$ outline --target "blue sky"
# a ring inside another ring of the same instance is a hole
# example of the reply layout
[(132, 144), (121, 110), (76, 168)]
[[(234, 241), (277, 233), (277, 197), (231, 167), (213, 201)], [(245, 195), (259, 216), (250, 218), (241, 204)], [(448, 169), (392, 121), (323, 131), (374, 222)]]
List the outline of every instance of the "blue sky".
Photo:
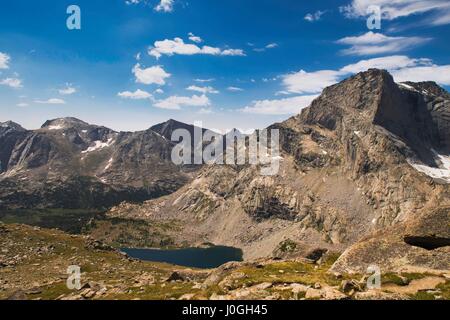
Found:
[[(30, 129), (38, 128), (45, 120), (65, 116), (75, 116), (88, 122), (107, 126), (117, 130), (141, 130), (171, 118), (191, 123), (201, 120), (206, 127), (223, 130), (232, 128), (249, 129), (263, 127), (297, 113), (311, 101), (324, 87), (370, 67), (387, 68), (398, 81), (435, 81), (448, 89), (450, 84), (450, 2), (446, 0), (406, 0), (398, 2), (382, 0), (303, 1), (297, 0), (189, 0), (70, 0), (42, 0), (38, 1), (16, 0), (3, 3), (0, 12), (0, 121), (13, 120)], [(81, 30), (69, 30), (66, 25), (67, 6), (77, 4), (81, 10)], [(382, 14), (381, 29), (368, 30), (366, 8), (371, 5), (378, 5)]]

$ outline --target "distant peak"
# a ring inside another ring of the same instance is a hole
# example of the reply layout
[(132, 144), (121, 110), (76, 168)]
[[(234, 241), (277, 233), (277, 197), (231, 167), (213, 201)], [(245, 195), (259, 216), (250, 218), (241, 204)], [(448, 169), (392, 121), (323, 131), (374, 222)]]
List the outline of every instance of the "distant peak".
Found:
[(2, 128), (6, 128), (13, 129), (19, 131), (26, 131), (26, 129), (25, 129), (20, 125), (19, 124), (12, 121), (7, 121), (5, 122), (0, 122), (0, 127)]
[(81, 126), (86, 127), (84, 126), (89, 126), (89, 124), (79, 119), (72, 117), (65, 117), (63, 118), (59, 118), (51, 120), (46, 121), (42, 126), (41, 128), (46, 129), (51, 129), (55, 130), (60, 129), (64, 129), (76, 126)]
[(440, 96), (445, 98), (450, 99), (450, 95), (444, 88), (440, 87), (437, 83), (433, 81), (416, 82), (406, 81), (408, 82), (403, 82), (399, 83), (400, 86), (406, 89), (408, 89), (412, 91), (416, 91), (423, 94), (429, 95)]

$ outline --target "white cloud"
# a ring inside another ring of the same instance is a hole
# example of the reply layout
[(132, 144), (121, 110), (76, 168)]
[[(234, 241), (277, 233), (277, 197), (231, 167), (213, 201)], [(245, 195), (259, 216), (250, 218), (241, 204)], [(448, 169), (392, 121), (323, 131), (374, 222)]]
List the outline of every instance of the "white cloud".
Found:
[(187, 35), (189, 35), (189, 39), (194, 42), (196, 43), (200, 43), (203, 42), (202, 38), (198, 36), (196, 36), (191, 32)]
[(241, 49), (225, 49), (227, 50), (223, 50), (220, 55), (227, 56), (245, 56), (245, 52)]
[(160, 88), (157, 89), (153, 92), (156, 94), (163, 94), (164, 92), (164, 90)]
[(245, 56), (244, 50), (238, 49), (230, 49), (222, 50), (222, 49), (209, 46), (204, 46), (200, 47), (195, 44), (184, 43), (183, 39), (179, 38), (176, 38), (172, 40), (167, 39), (160, 41), (156, 41), (153, 47), (148, 50), (148, 54), (157, 58), (158, 59), (163, 55), (172, 56), (176, 54), (181, 55), (196, 55), (201, 54), (205, 55), (230, 56)]
[(251, 105), (245, 107), (240, 111), (247, 113), (269, 115), (284, 115), (297, 114), (304, 108), (310, 105), (313, 100), (318, 96), (316, 95), (307, 95), (275, 100), (263, 100), (253, 101)]
[(143, 69), (139, 63), (133, 67), (132, 71), (136, 78), (136, 83), (149, 84), (165, 85), (165, 79), (170, 77), (171, 75), (164, 70), (161, 66), (155, 66), (148, 68)]
[(233, 92), (237, 92), (244, 91), (242, 88), (230, 86), (230, 87), (227, 88), (227, 90)]
[(210, 105), (210, 99), (205, 95), (197, 96), (199, 95), (193, 95), (192, 97), (178, 96), (173, 96), (166, 98), (168, 99), (160, 100), (153, 105), (158, 108), (164, 109), (177, 110), (181, 109), (181, 107), (186, 106), (202, 107), (206, 107)]
[(2, 80), (0, 80), (0, 85), (2, 85), (9, 86), (9, 87), (17, 89), (17, 88), (21, 88), (23, 87), (22, 82), (20, 79), (16, 78), (6, 78)]
[(18, 102), (17, 107), (26, 107), (30, 105), (27, 103), (19, 103)]
[(163, 12), (172, 12), (173, 10), (173, 4), (174, 0), (160, 0), (160, 2), (155, 8), (156, 11)]
[(313, 13), (309, 13), (303, 18), (307, 21), (312, 22), (320, 20), (322, 16), (327, 12), (325, 11), (320, 11), (320, 10)]
[(118, 95), (119, 97), (127, 99), (139, 100), (148, 99), (152, 99), (153, 97), (151, 94), (145, 91), (138, 89), (134, 92), (127, 91), (121, 92), (119, 92)]
[(413, 82), (430, 81), (434, 81), (441, 85), (450, 85), (450, 65), (445, 65), (441, 66), (435, 65), (429, 66), (420, 66), (400, 69), (392, 71), (392, 74), (396, 82), (412, 81)]
[(298, 93), (311, 93), (320, 92), (324, 88), (331, 85), (336, 83), (339, 79), (341, 75), (339, 71), (329, 70), (323, 70), (312, 72), (308, 72), (301, 70), (295, 73), (289, 74), (282, 76), (282, 80), (283, 84), (289, 92)]
[(423, 44), (431, 40), (430, 38), (414, 37), (391, 37), (370, 31), (360, 36), (342, 38), (336, 42), (345, 45), (350, 45), (350, 48), (341, 51), (343, 53), (349, 55), (371, 55), (397, 52), (411, 48), (415, 46)]
[(0, 69), (8, 69), (9, 67), (10, 56), (8, 54), (0, 52)]
[(59, 90), (58, 89), (59, 94), (64, 95), (69, 95), (73, 94), (77, 92), (76, 88), (72, 87), (70, 84), (66, 84), (66, 87)]
[(269, 43), (271, 44), (267, 44), (265, 47), (261, 48), (254, 48), (253, 51), (258, 52), (263, 52), (267, 50), (267, 49), (271, 49), (279, 47), (277, 43)]
[(34, 102), (38, 104), (55, 104), (53, 105), (60, 104), (65, 104), (66, 102), (62, 99), (55, 98), (51, 98), (47, 100), (35, 100)]
[(193, 85), (186, 88), (186, 89), (190, 91), (194, 91), (199, 92), (205, 94), (209, 93), (212, 94), (217, 94), (220, 92), (210, 86), (202, 87)]
[(334, 84), (338, 82), (343, 78), (353, 74), (365, 71), (371, 68), (384, 69), (389, 71), (397, 82), (408, 81), (434, 81), (442, 85), (450, 85), (450, 65), (434, 65), (431, 59), (423, 58), (416, 59), (405, 56), (399, 55), (395, 56), (391, 56), (362, 60), (356, 63), (347, 65), (338, 70), (322, 70), (311, 72), (302, 71), (282, 76), (283, 82), (285, 89), (282, 93), (318, 93), (326, 87)]
[(367, 9), (371, 5), (380, 6), (382, 13), (383, 19), (392, 20), (408, 16), (421, 14), (429, 12), (434, 14), (433, 18), (428, 20), (431, 25), (441, 25), (450, 23), (450, 2), (447, 0), (352, 0), (351, 3), (346, 6), (340, 8), (343, 13), (349, 18), (355, 18), (368, 16)]
[(412, 59), (407, 56), (397, 55), (395, 56), (390, 56), (370, 59), (366, 60), (362, 60), (354, 64), (348, 65), (340, 69), (340, 72), (345, 75), (345, 74), (356, 73), (368, 70), (368, 69), (373, 68), (391, 70), (407, 68), (416, 66), (421, 65), (429, 65), (432, 63), (430, 59), (424, 59), (426, 58), (418, 59)]
[(195, 79), (194, 81), (202, 83), (215, 81), (215, 79), (213, 78), (209, 78), (211, 79)]

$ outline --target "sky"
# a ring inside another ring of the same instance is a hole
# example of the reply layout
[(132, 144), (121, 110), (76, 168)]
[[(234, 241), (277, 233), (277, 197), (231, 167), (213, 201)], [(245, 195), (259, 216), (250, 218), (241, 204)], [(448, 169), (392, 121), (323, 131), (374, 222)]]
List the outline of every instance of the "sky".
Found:
[[(224, 131), (234, 128), (248, 130), (264, 127), (299, 113), (327, 86), (372, 67), (388, 69), (397, 81), (435, 81), (448, 90), (450, 85), (450, 0), (325, 0), (321, 1), (285, 0), (79, 0), (16, 0), (2, 2), (0, 13), (0, 121), (12, 120), (29, 129), (37, 129), (48, 119), (72, 116), (93, 124), (103, 125), (116, 130), (129, 131), (145, 130), (153, 125), (170, 119), (199, 124), (212, 129)], [(72, 5), (76, 5), (80, 12), (67, 9)]]

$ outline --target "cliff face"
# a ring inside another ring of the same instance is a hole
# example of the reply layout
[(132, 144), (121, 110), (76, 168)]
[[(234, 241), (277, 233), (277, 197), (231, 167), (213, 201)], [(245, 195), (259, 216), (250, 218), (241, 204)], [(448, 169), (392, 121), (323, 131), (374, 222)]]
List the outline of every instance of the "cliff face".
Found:
[(178, 234), (179, 241), (195, 243), (209, 241), (243, 248), (246, 258), (271, 255), (286, 239), (295, 242), (300, 250), (291, 254), (301, 254), (309, 248), (322, 248), (341, 251), (362, 239), (381, 230), (412, 221), (429, 211), (449, 204), (450, 169), (448, 165), (449, 94), (433, 83), (414, 83), (396, 84), (386, 71), (370, 70), (354, 76), (324, 90), (321, 96), (300, 114), (270, 127), (280, 129), (282, 159), (278, 176), (263, 177), (256, 166), (209, 166), (203, 169), (194, 180), (172, 195), (136, 206), (124, 204), (111, 210), (110, 215), (158, 220), (177, 219), (185, 222), (184, 231)]

